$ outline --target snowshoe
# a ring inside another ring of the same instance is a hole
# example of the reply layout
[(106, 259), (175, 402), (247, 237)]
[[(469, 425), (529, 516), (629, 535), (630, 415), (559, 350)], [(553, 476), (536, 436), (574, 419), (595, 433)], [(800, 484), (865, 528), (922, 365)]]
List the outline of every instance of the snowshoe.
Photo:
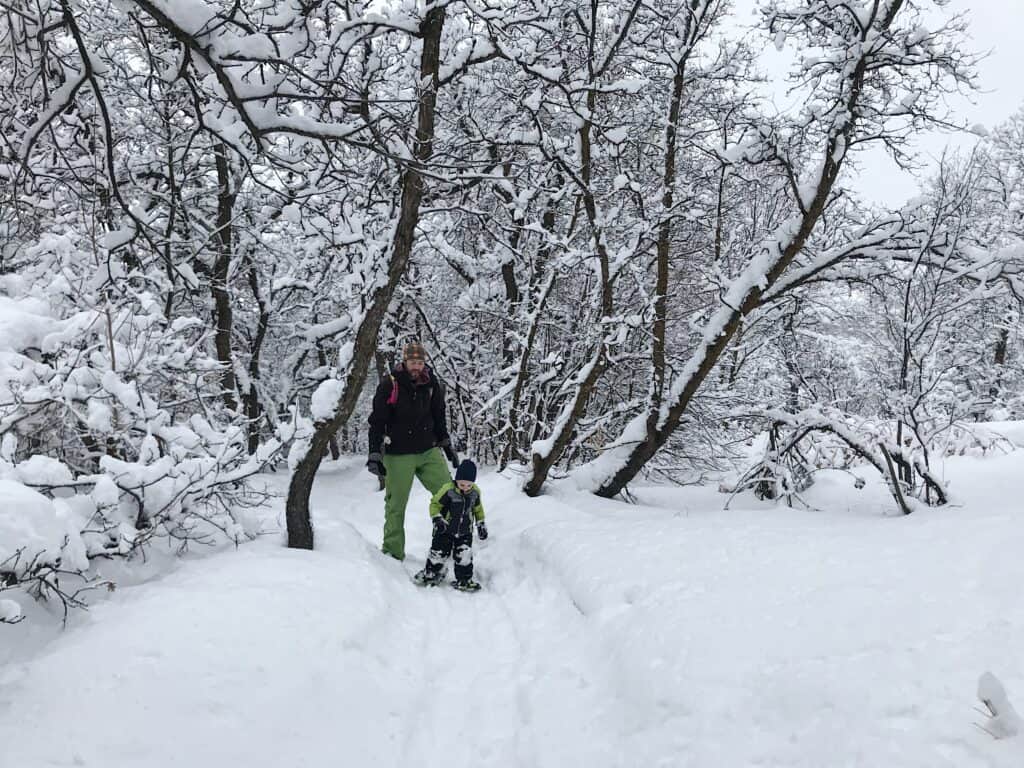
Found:
[(467, 592), (477, 592), (482, 588), (480, 583), (472, 579), (465, 580), (453, 580), (450, 585), (457, 590)]
[(443, 581), (447, 574), (447, 568), (444, 568), (437, 572), (431, 573), (425, 568), (413, 575), (412, 580), (417, 584), (421, 586), (436, 586)]

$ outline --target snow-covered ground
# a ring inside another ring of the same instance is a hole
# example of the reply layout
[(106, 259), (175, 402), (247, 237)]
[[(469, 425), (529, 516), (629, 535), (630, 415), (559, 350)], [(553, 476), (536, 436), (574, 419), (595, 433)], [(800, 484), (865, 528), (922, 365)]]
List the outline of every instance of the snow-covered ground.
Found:
[[(1002, 456), (952, 458), (944, 469), (959, 504), (900, 517), (877, 481), (858, 491), (848, 473), (824, 473), (805, 498), (812, 509), (773, 507), (738, 498), (723, 512), (724, 496), (708, 488), (640, 488), (636, 507), (558, 489), (538, 500), (525, 499), (509, 478), (481, 474), (492, 538), (477, 550), (478, 574), (486, 590), (476, 595), (415, 587), (408, 578), (422, 563), (429, 537), (425, 491), (414, 492), (407, 524), (410, 558), (401, 564), (379, 555), (382, 497), (357, 458), (325, 467), (315, 489), (317, 552), (288, 551), (273, 536), (239, 550), (185, 561), (160, 579), (118, 589), (53, 640), (38, 615), (12, 627), (0, 627), (0, 725), (0, 767), (206, 768), (282, 766), (707, 766), (1022, 767), (1024, 736), (996, 742), (974, 726), (978, 676), (991, 669), (1024, 709), (1024, 450)], [(1015, 441), (1024, 442), (1020, 425), (1004, 425)]]

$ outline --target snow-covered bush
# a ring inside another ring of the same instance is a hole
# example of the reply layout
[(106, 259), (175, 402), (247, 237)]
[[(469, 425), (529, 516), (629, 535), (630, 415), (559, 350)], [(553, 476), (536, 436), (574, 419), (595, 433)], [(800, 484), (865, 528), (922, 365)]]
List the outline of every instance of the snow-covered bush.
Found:
[(937, 436), (931, 448), (945, 456), (984, 456), (1007, 453), (1015, 450), (1014, 444), (1004, 436), (986, 427), (985, 423), (965, 422), (954, 422), (944, 435)]
[[(99, 252), (81, 246), (69, 228), (62, 236), (45, 236), (21, 254), (27, 263), (18, 275), (0, 275), (0, 526), (0, 589), (27, 588), (34, 597), (60, 596), (65, 607), (79, 604), (78, 591), (87, 584), (90, 559), (133, 555), (156, 538), (168, 539), (175, 547), (222, 542), (238, 543), (257, 534), (257, 523), (247, 520), (245, 509), (266, 499), (246, 482), (279, 456), (282, 444), (275, 438), (250, 453), (245, 422), (220, 406), (217, 384), (220, 366), (205, 354), (205, 325), (194, 318), (167, 319), (162, 305), (148, 289), (146, 275), (126, 269), (113, 279)], [(5, 616), (16, 616), (8, 604)]]
[(769, 422), (768, 437), (762, 458), (746, 471), (734, 490), (753, 488), (763, 498), (787, 497), (811, 485), (813, 470), (825, 468), (849, 469), (860, 465), (871, 466), (886, 478), (897, 505), (906, 515), (912, 511), (911, 498), (932, 505), (946, 504), (950, 497), (944, 483), (928, 463), (928, 451), (918, 449), (910, 440), (898, 440), (900, 433), (897, 423), (865, 419), (827, 406), (815, 405), (794, 413), (778, 409), (761, 410), (756, 416)]
[[(87, 521), (78, 516), (63, 500), (52, 500), (13, 479), (0, 479), (0, 593), (23, 586), (35, 597), (60, 596), (65, 606), (76, 604), (78, 588), (83, 584), (81, 577), (88, 568), (88, 559), (82, 533)], [(3, 599), (0, 603), (0, 623), (12, 623), (21, 619), (21, 608), (15, 600)], [(61, 578), (75, 582), (76, 586), (62, 587)]]

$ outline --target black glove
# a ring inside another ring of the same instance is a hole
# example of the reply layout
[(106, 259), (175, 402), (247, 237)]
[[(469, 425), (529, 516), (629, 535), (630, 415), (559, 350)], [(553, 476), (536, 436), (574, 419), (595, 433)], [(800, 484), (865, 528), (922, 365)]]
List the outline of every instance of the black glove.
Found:
[(439, 514), (432, 518), (433, 534), (438, 535), (443, 534), (447, 528), (447, 523), (443, 517)]
[(488, 531), (484, 521), (479, 521), (476, 525), (477, 533), (480, 540), (486, 540), (488, 537)]
[(451, 444), (450, 438), (445, 438), (439, 445), (451, 464), (457, 469), (460, 463), (459, 456), (455, 451)]
[(380, 477), (384, 477), (386, 474), (386, 470), (382, 462), (382, 455), (378, 452), (370, 452), (366, 465), (369, 472)]

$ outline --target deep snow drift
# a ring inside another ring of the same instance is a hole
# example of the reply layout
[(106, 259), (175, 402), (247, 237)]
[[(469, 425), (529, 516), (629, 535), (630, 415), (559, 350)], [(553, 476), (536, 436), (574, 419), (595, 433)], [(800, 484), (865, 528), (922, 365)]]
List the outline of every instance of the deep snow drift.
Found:
[(318, 550), (312, 553), (283, 550), (279, 538), (184, 562), (163, 578), (118, 590), (49, 643), (39, 615), (0, 633), (0, 763), (1, 768), (60, 766), (223, 768), (227, 766), (746, 766), (1015, 766), (1024, 765), (1024, 737), (995, 741), (975, 727), (979, 675), (994, 671), (1019, 707), (1024, 707), (1024, 508), (1024, 450), (1004, 455), (949, 459), (945, 471), (959, 504), (900, 517), (878, 481), (858, 491), (848, 473), (826, 472), (804, 498), (814, 509), (786, 509), (738, 498), (723, 512), (725, 497), (708, 488), (640, 488), (636, 507), (559, 489), (535, 501), (522, 496), (511, 479), (481, 474), (491, 540), (477, 547), (478, 574), (486, 590), (476, 595), (413, 586), (408, 576), (422, 564), (430, 532), (424, 490), (415, 490), (408, 511), (409, 557), (402, 565), (378, 554), (383, 500), (359, 459), (345, 459), (323, 470), (314, 493)]

